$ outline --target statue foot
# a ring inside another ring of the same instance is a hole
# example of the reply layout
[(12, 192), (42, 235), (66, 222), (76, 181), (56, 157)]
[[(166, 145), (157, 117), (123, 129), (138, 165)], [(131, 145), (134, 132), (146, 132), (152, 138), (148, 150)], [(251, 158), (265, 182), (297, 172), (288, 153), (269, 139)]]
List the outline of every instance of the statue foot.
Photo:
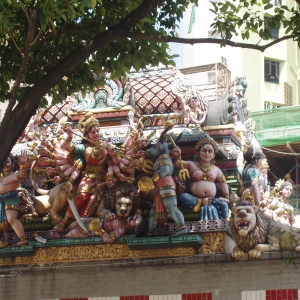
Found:
[(23, 245), (27, 245), (29, 242), (26, 237), (22, 237), (24, 238), (21, 238), (19, 242), (15, 244), (11, 245), (14, 246), (19, 247)]
[(0, 248), (3, 248), (9, 245), (9, 243), (7, 242), (1, 241), (0, 244)]
[(57, 231), (51, 231), (50, 234), (51, 238), (54, 239), (62, 239), (63, 237), (63, 235)]
[(62, 223), (59, 223), (55, 226), (54, 226), (53, 230), (58, 232), (58, 233), (62, 234), (66, 232), (66, 226), (65, 224), (61, 222)]
[(181, 235), (186, 235), (188, 232), (187, 228), (185, 227), (183, 228), (177, 232), (170, 236), (171, 238), (176, 237), (183, 236)]

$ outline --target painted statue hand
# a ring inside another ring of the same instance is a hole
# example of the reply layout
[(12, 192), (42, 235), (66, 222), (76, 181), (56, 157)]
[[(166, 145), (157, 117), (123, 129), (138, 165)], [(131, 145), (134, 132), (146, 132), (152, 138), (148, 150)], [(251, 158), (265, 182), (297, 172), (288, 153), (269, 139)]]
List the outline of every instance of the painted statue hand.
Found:
[(130, 227), (134, 227), (139, 225), (140, 224), (142, 220), (142, 216), (140, 214), (136, 214), (132, 217), (129, 217), (128, 219), (128, 223)]
[(219, 200), (223, 202), (229, 203), (229, 199), (223, 197), (219, 197)]
[(69, 181), (67, 181), (64, 186), (65, 190), (69, 193), (70, 193), (73, 187), (72, 183)]
[(104, 182), (100, 183), (98, 183), (96, 187), (98, 191), (103, 191), (106, 186), (106, 183)]
[(113, 179), (111, 179), (107, 181), (107, 185), (110, 189), (111, 188), (113, 187), (115, 183)]
[(141, 157), (145, 158), (146, 154), (145, 151), (141, 150), (139, 150), (136, 154), (136, 158), (141, 158)]
[(176, 158), (180, 157), (181, 153), (181, 150), (179, 146), (175, 146), (171, 152), (172, 156), (175, 158)]
[(18, 155), (18, 159), (19, 163), (20, 163), (22, 164), (27, 162), (28, 156), (26, 150), (22, 150), (20, 155)]
[(207, 206), (211, 204), (211, 199), (209, 198), (203, 198), (202, 201), (201, 206)]
[(53, 179), (54, 184), (57, 185), (60, 183), (61, 183), (62, 179), (60, 176), (55, 176)]
[(114, 213), (110, 212), (106, 214), (105, 217), (106, 220), (109, 221), (113, 220), (117, 218), (117, 215)]

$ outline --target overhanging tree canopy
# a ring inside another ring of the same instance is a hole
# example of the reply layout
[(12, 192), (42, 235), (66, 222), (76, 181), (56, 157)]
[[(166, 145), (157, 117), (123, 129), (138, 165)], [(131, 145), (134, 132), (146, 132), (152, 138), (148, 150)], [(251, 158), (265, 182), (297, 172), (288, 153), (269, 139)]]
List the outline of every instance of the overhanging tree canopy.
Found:
[[(168, 54), (168, 47), (167, 42), (171, 41), (183, 43), (216, 43), (263, 50), (255, 45), (248, 45), (244, 43), (235, 43), (230, 40), (235, 31), (236, 24), (241, 26), (245, 23), (246, 30), (255, 32), (256, 25), (250, 26), (248, 19), (244, 16), (239, 19), (232, 16), (242, 7), (246, 7), (248, 2), (256, 6), (256, 1), (239, 1), (236, 7), (229, 1), (214, 5), (217, 20), (213, 25), (215, 29), (226, 33), (223, 40), (213, 39), (200, 39), (188, 40), (178, 38), (176, 33), (177, 25), (187, 7), (191, 3), (197, 4), (198, 0), (117, 0), (50, 0), (46, 1), (38, 0), (9, 0), (0, 2), (0, 101), (10, 100), (0, 128), (0, 166), (40, 104), (45, 104), (43, 98), (47, 92), (56, 104), (67, 96), (85, 87), (99, 85), (104, 78), (92, 76), (96, 73), (100, 75), (103, 71), (108, 70), (114, 78), (126, 73), (132, 66), (137, 70), (149, 64), (156, 65), (160, 62), (166, 65), (173, 64), (172, 56)], [(297, 33), (296, 26), (290, 25), (292, 37)], [(244, 33), (242, 38), (247, 38), (248, 33)], [(290, 12), (296, 16), (297, 10)], [(263, 34), (263, 38), (268, 39), (267, 34)], [(297, 22), (294, 18), (291, 24)], [(285, 20), (281, 17), (280, 22)]]

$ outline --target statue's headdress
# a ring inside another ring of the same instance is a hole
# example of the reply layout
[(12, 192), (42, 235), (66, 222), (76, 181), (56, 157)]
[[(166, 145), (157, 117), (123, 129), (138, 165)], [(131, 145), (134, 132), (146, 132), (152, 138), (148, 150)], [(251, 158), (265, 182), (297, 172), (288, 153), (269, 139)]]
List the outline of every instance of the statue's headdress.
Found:
[(289, 173), (285, 175), (285, 179), (287, 179), (292, 178), (291, 173), (290, 175)]
[(99, 127), (99, 121), (95, 118), (91, 112), (87, 112), (84, 117), (79, 121), (78, 126), (79, 130), (83, 133), (87, 133), (92, 127)]
[(196, 98), (197, 100), (197, 94), (195, 90), (196, 89), (191, 88), (193, 87), (188, 87), (186, 91), (185, 98), (186, 103), (189, 104), (189, 103), (191, 99), (195, 99)]
[(261, 169), (269, 169), (269, 165), (266, 159), (264, 159), (261, 165)]
[(286, 180), (279, 179), (275, 184), (275, 187), (276, 191), (280, 191), (286, 187), (287, 186), (293, 185), (288, 181), (284, 181)]
[(219, 150), (218, 145), (213, 139), (211, 139), (206, 138), (202, 140), (197, 143), (195, 147), (197, 152), (202, 146), (202, 145), (207, 144), (211, 144), (213, 147), (216, 154)]

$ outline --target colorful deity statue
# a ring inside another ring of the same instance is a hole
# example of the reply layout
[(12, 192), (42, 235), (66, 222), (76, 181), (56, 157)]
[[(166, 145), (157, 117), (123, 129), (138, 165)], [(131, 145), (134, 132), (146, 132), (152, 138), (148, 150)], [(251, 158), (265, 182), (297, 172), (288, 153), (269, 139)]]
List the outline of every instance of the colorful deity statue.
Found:
[[(180, 203), (182, 207), (190, 209), (196, 212), (200, 212), (200, 220), (213, 220), (226, 219), (228, 216), (228, 211), (229, 193), (228, 186), (226, 183), (226, 179), (223, 173), (215, 164), (214, 158), (218, 148), (217, 144), (212, 139), (204, 139), (196, 144), (197, 161), (182, 161), (182, 166), (189, 171), (190, 177), (188, 181), (186, 190), (190, 192), (181, 193), (180, 198)], [(174, 159), (174, 164), (176, 168), (180, 168), (181, 164), (178, 158), (181, 152), (180, 148), (176, 147), (173, 151)], [(216, 198), (217, 189), (215, 184), (218, 183), (223, 196), (224, 197)]]
[[(7, 231), (11, 226), (14, 231), (20, 240), (19, 242), (13, 246), (20, 246), (28, 244), (28, 241), (24, 231), (23, 225), (21, 223), (17, 218), (18, 218), (20, 202), (19, 200), (17, 188), (19, 187), (21, 181), (25, 179), (26, 175), (26, 168), (25, 164), (27, 161), (27, 156), (23, 153), (18, 156), (19, 164), (20, 171), (16, 172), (17, 168), (17, 164), (13, 156), (8, 157), (4, 166), (2, 170), (2, 175), (0, 178), (0, 231)], [(5, 242), (0, 245), (1, 247), (5, 246), (9, 243)]]
[(185, 108), (185, 112), (184, 123), (188, 126), (192, 125), (196, 127), (200, 127), (205, 122), (207, 113), (207, 106), (206, 104), (193, 88), (189, 87), (186, 92), (185, 99), (186, 104)]
[(139, 225), (142, 220), (141, 212), (139, 206), (140, 197), (135, 187), (129, 183), (117, 182), (114, 187), (103, 192), (103, 198), (101, 204), (98, 209), (99, 218), (86, 217), (71, 223), (67, 228), (65, 233), (61, 233), (56, 231), (52, 232), (52, 238), (72, 238), (100, 236), (105, 243), (112, 243), (125, 234), (126, 231)]
[(261, 204), (263, 208), (263, 212), (269, 217), (279, 222), (290, 226), (294, 226), (295, 224), (294, 208), (289, 202), (288, 200), (293, 191), (293, 187), (291, 183), (287, 181), (282, 180), (278, 180), (275, 185), (275, 188), (271, 192), (269, 198), (264, 199)]
[(262, 195), (259, 189), (258, 181), (259, 173), (259, 168), (261, 167), (262, 163), (266, 156), (259, 150), (253, 148), (253, 146), (248, 145), (244, 147), (243, 155), (244, 161), (244, 166), (239, 165), (238, 170), (241, 177), (242, 183), (242, 188), (240, 192), (241, 201), (246, 200), (258, 206), (259, 206), (262, 199)]
[(155, 202), (150, 212), (149, 229), (149, 234), (153, 234), (153, 233), (158, 222), (163, 224), (167, 222), (168, 213), (173, 219), (180, 230), (172, 236), (178, 236), (189, 233), (185, 225), (183, 214), (178, 210), (177, 205), (176, 187), (172, 175), (174, 170), (174, 166), (171, 157), (169, 156), (170, 152), (168, 143), (164, 141), (165, 135), (174, 125), (167, 126), (167, 124), (157, 143), (152, 146), (151, 148), (146, 150), (147, 155), (155, 158), (154, 169), (154, 174), (152, 178), (156, 192)]
[[(94, 205), (100, 200), (100, 196), (99, 192), (108, 186), (113, 186), (115, 178), (113, 173), (107, 173), (108, 167), (114, 164), (118, 165), (120, 160), (115, 151), (115, 148), (110, 146), (108, 143), (100, 139), (99, 125), (98, 121), (92, 114), (88, 113), (79, 121), (78, 125), (80, 130), (83, 134), (83, 139), (81, 144), (71, 144), (73, 137), (73, 132), (71, 127), (66, 127), (65, 130), (69, 136), (61, 146), (62, 149), (67, 149), (69, 153), (76, 155), (82, 155), (84, 158), (84, 163), (85, 165), (82, 174), (82, 178), (79, 184), (76, 196), (74, 200), (75, 205), (80, 217), (88, 217), (92, 212)], [(69, 207), (63, 220), (53, 228), (54, 230), (61, 231), (65, 231), (66, 227), (75, 219), (74, 214), (71, 208)], [(71, 192), (73, 181), (71, 177), (64, 188), (66, 193)]]

